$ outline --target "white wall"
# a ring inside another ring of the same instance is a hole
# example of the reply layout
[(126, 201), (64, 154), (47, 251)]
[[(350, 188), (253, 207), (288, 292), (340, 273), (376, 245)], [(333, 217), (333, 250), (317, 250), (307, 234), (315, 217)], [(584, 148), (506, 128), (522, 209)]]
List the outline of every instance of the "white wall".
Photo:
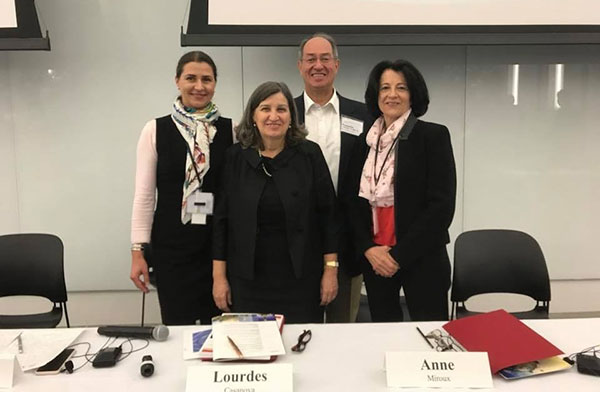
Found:
[[(3, 179), (17, 181), (18, 191), (7, 186), (9, 201), (7, 215), (18, 216), (18, 226), (0, 223), (0, 232), (54, 232), (65, 242), (65, 264), (68, 287), (73, 290), (123, 290), (131, 288), (127, 272), (129, 265), (129, 232), (133, 187), (136, 142), (146, 120), (169, 113), (171, 104), (177, 93), (174, 77), (177, 59), (188, 49), (179, 48), (179, 25), (184, 13), (186, 2), (106, 1), (83, 2), (63, 0), (38, 4), (44, 20), (51, 29), (52, 52), (6, 52), (4, 65), (8, 87), (1, 97), (8, 105), (3, 111), (3, 117), (12, 122), (4, 132), (14, 143), (10, 156), (15, 159), (0, 174)], [(226, 115), (240, 115), (242, 106), (239, 90), (242, 78), (239, 48), (209, 49), (219, 68), (219, 84), (216, 99)]]
[[(136, 291), (71, 291), (69, 293), (68, 308), (71, 326), (95, 326), (113, 324), (141, 324), (142, 294)], [(587, 313), (597, 316), (599, 309), (599, 282), (592, 280), (582, 281), (551, 281), (551, 288), (553, 299), (550, 304), (550, 314), (569, 314), (574, 313), (580, 316)], [(487, 295), (475, 296), (467, 302), (469, 309), (480, 311), (490, 311), (501, 307), (511, 311), (519, 311), (531, 309), (534, 303), (531, 299), (523, 296), (504, 294)], [(0, 314), (11, 314), (32, 313), (51, 309), (50, 303), (45, 299), (26, 296), (14, 296), (16, 297), (0, 298)], [(145, 324), (150, 325), (160, 324), (161, 320), (156, 291), (152, 291), (146, 296), (145, 313)], [(64, 317), (59, 326), (67, 326)]]
[(2, 200), (0, 203), (0, 231), (5, 232), (16, 232), (20, 231), (19, 218), (18, 196), (17, 183), (17, 163), (15, 158), (14, 127), (10, 86), (10, 72), (8, 66), (8, 53), (0, 52), (0, 111), (0, 153), (0, 188), (2, 188)]
[[(528, 232), (540, 242), (546, 258), (551, 278), (556, 279), (600, 279), (600, 258), (596, 249), (600, 230), (600, 164), (598, 160), (600, 145), (599, 111), (600, 73), (600, 46), (573, 45), (569, 46), (501, 46), (468, 48), (468, 57), (466, 97), (464, 223), (465, 230), (487, 227), (510, 228)], [(513, 92), (512, 76), (515, 65), (519, 70), (515, 91), (517, 106), (509, 93)]]
[[(142, 293), (135, 291), (88, 291), (84, 292), (70, 291), (68, 295), (67, 308), (71, 327), (109, 325), (113, 324), (122, 325), (141, 325), (142, 309)], [(0, 314), (8, 315), (13, 314), (17, 315), (47, 311), (51, 309), (52, 305), (47, 299), (31, 296), (14, 296), (12, 297), (0, 298)], [(151, 325), (160, 324), (161, 320), (157, 294), (155, 290), (146, 295), (145, 304), (144, 324)], [(66, 319), (64, 315), (58, 327), (66, 327)]]
[[(65, 242), (65, 267), (72, 321), (75, 325), (139, 321), (139, 293), (131, 291), (129, 279), (129, 223), (133, 190), (135, 147), (141, 126), (149, 119), (168, 113), (176, 91), (173, 79), (176, 60), (189, 49), (179, 47), (179, 31), (187, 1), (99, 0), (91, 1), (59, 0), (37, 4), (51, 37), (52, 52), (0, 52), (0, 62), (0, 234), (18, 232), (54, 232)], [(600, 46), (438, 46), (340, 47), (342, 62), (336, 86), (345, 96), (362, 99), (368, 70), (381, 59), (407, 58), (422, 70), (430, 88), (432, 103), (424, 119), (443, 123), (451, 129), (459, 181), (456, 215), (451, 230), (452, 239), (465, 229), (493, 227), (507, 221), (535, 234), (546, 254), (552, 280), (552, 312), (593, 311), (600, 309), (600, 269), (594, 246), (599, 227), (597, 207), (600, 190), (596, 155), (600, 149), (598, 83), (600, 79)], [(244, 103), (256, 85), (265, 80), (285, 80), (295, 94), (301, 91), (302, 83), (295, 66), (296, 49), (291, 47), (203, 48), (214, 58), (219, 68), (216, 100), (224, 115), (239, 119)], [(532, 176), (523, 184), (537, 200), (534, 219), (516, 218), (510, 214), (521, 206), (532, 207), (515, 196), (508, 205), (497, 193), (510, 187), (510, 181), (499, 181), (500, 175), (484, 180), (499, 160), (525, 164), (534, 156), (547, 163), (536, 169), (543, 179)], [(551, 85), (548, 70), (556, 62), (565, 63), (565, 71), (574, 70), (564, 85), (573, 89), (585, 111), (584, 118), (573, 118), (577, 110), (566, 110), (568, 123), (533, 124), (554, 114), (544, 105)], [(500, 105), (507, 92), (507, 77), (494, 71), (505, 71), (514, 62), (524, 63), (519, 118), (523, 126), (510, 121)], [(576, 178), (572, 187), (549, 185), (566, 158), (569, 164), (580, 160), (578, 174), (562, 176), (562, 184)], [(548, 142), (546, 133), (573, 139), (565, 142)], [(496, 141), (505, 137), (511, 145), (504, 148)]]

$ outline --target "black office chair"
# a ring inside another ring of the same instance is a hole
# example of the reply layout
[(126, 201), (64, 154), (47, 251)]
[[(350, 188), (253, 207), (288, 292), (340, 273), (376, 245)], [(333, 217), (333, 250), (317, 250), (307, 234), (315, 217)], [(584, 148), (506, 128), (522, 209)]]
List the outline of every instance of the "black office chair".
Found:
[(45, 297), (54, 303), (52, 310), (44, 313), (19, 315), (0, 315), (0, 328), (54, 328), (60, 323), (64, 311), (67, 327), (70, 327), (66, 304), (67, 296), (64, 274), (64, 250), (62, 241), (56, 236), (49, 234), (13, 234), (0, 236), (0, 297), (20, 295), (28, 295)]
[(477, 313), (466, 309), (464, 302), (472, 296), (479, 294), (492, 293), (512, 293), (526, 295), (537, 301), (536, 306), (531, 311), (511, 313), (518, 318), (525, 319), (541, 319), (548, 318), (549, 311), (550, 293), (550, 283), (546, 263), (541, 248), (534, 238), (523, 232), (511, 230), (495, 230), (478, 230), (463, 232), (456, 240), (454, 249), (454, 270), (451, 294), (452, 308), (452, 318), (459, 318)]

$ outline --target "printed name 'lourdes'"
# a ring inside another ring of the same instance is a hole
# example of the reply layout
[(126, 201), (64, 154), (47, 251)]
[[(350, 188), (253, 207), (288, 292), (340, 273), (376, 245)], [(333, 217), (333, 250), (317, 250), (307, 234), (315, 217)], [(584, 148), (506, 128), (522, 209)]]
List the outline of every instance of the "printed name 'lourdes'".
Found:
[(214, 371), (214, 383), (242, 382), (264, 382), (268, 380), (267, 373), (256, 373), (253, 371), (247, 374), (243, 373), (238, 373), (224, 374), (219, 377), (219, 371)]

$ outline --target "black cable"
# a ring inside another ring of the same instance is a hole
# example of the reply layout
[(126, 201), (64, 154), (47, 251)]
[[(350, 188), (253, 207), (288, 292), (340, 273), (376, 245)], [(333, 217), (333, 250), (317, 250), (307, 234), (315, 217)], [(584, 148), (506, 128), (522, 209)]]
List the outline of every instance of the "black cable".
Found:
[[(117, 341), (118, 337), (109, 337), (97, 351), (93, 353), (90, 352), (92, 346), (90, 342), (80, 342), (72, 344), (67, 348), (73, 348), (77, 354), (77, 350), (76, 347), (82, 345), (87, 345), (86, 351), (82, 354), (72, 356), (71, 359), (75, 359), (84, 357), (87, 360), (81, 365), (72, 369), (71, 373), (80, 369), (90, 362), (93, 362), (94, 357), (101, 351), (111, 346)], [(123, 344), (129, 344), (130, 350), (122, 352), (120, 357), (116, 362), (123, 360), (128, 357), (133, 353), (146, 349), (150, 343), (148, 339), (134, 338), (127, 338), (117, 346), (122, 349)], [(132, 340), (140, 340), (144, 342), (142, 347), (135, 349)]]
[(78, 358), (85, 357), (86, 361), (81, 365), (75, 368), (73, 368), (72, 373), (80, 369), (87, 364), (93, 361), (93, 359), (100, 351), (114, 342), (117, 338), (108, 338), (104, 344), (100, 348), (96, 353), (90, 353), (91, 347), (92, 347), (91, 343), (87, 342), (81, 342), (70, 345), (69, 348), (73, 348), (80, 345), (86, 345), (88, 346), (84, 354), (72, 356), (72, 359)]
[[(122, 352), (120, 357), (118, 361), (120, 361), (130, 356), (132, 353), (140, 351), (148, 347), (149, 345), (149, 340), (147, 339), (135, 338), (128, 338), (118, 346), (122, 348), (122, 346), (126, 343), (128, 343), (131, 348), (128, 352)], [(141, 340), (145, 342), (145, 344), (141, 347), (135, 350), (133, 345), (132, 340)]]
[(576, 356), (580, 354), (584, 354), (589, 352), (593, 352), (594, 356), (596, 353), (596, 351), (600, 351), (600, 344), (598, 345), (591, 346), (580, 351), (575, 353), (570, 354), (570, 355), (563, 358), (564, 361), (572, 365), (574, 365)]

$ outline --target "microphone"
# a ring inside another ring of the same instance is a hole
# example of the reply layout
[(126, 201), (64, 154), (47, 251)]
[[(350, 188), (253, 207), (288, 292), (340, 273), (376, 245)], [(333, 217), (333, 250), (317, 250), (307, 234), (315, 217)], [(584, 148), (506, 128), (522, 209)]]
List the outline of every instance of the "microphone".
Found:
[(157, 341), (165, 341), (169, 334), (169, 328), (163, 325), (159, 325), (154, 327), (119, 326), (102, 326), (97, 329), (97, 333), (101, 335), (113, 337), (141, 338), (144, 339), (153, 339)]
[(143, 355), (140, 371), (141, 375), (145, 377), (150, 377), (154, 372), (154, 364), (151, 355), (145, 355), (144, 357)]

